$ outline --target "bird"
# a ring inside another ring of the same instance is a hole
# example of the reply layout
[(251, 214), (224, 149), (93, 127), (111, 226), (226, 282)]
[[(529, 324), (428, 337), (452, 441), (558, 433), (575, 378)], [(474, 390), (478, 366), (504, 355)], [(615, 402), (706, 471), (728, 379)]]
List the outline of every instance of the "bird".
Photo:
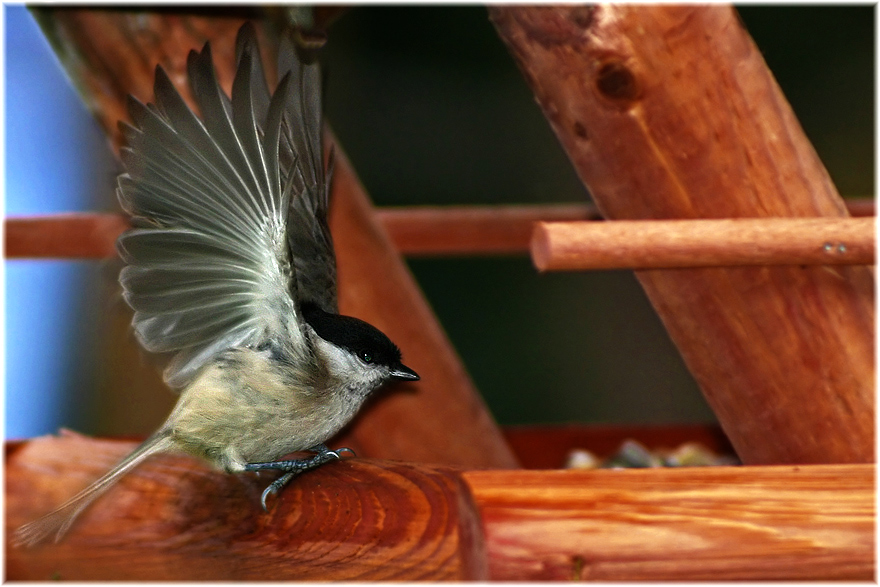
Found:
[[(218, 84), (209, 42), (188, 54), (187, 71), (191, 92), (201, 117), (189, 108), (161, 66), (155, 67), (154, 103), (146, 105), (130, 95), (127, 104), (131, 123), (118, 123), (126, 144), (120, 151), (125, 171), (118, 177), (116, 193), (121, 206), (132, 218), (132, 227), (119, 237), (116, 247), (125, 264), (119, 275), (124, 298), (133, 310), (133, 333), (146, 350), (170, 356), (163, 379), (181, 395), (166, 421), (116, 467), (50, 513), (17, 529), (12, 540), (19, 545), (35, 545), (53, 534), (57, 543), (79, 515), (129, 471), (157, 453), (174, 452), (192, 455), (227, 473), (274, 470), (282, 472), (262, 493), (261, 504), (297, 475), (337, 459), (348, 449), (330, 450), (324, 443), (349, 422), (373, 392), (393, 381), (419, 381), (419, 374), (402, 363), (401, 350), (380, 330), (359, 318), (338, 314), (335, 250), (328, 224), (329, 190), (332, 178), (332, 151), (325, 169), (322, 142), (321, 78), (318, 62), (305, 60), (285, 35), (278, 49), (278, 83), (273, 93), (268, 88), (253, 24), (244, 23), (236, 37), (236, 72), (229, 97)], [(310, 457), (280, 461), (283, 456), (308, 450)]]

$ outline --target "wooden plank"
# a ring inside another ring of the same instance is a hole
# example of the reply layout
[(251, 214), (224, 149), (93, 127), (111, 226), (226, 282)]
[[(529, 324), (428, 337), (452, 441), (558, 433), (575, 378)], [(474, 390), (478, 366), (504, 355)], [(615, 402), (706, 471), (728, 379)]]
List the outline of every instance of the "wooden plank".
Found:
[[(480, 530), (466, 487), (452, 468), (362, 459), (342, 459), (294, 480), (275, 498), (270, 498), (268, 513), (261, 511), (260, 494), (274, 476), (232, 475), (216, 472), (189, 457), (159, 456), (138, 467), (82, 515), (62, 541), (29, 548), (6, 547), (6, 580), (147, 581), (403, 581), (477, 580), (486, 578)], [(136, 446), (135, 442), (69, 436), (41, 438), (6, 447), (6, 536), (21, 524), (42, 515), (98, 477)]]
[(822, 466), (722, 467), (580, 471), (481, 471), (464, 473), (482, 517), (491, 580), (505, 581), (581, 580), (602, 581), (866, 580), (874, 580), (874, 465), (826, 465)]
[[(490, 7), (490, 14), (577, 171), (604, 217), (610, 220), (793, 217), (847, 217), (846, 208), (757, 49), (730, 6), (601, 4), (592, 6)], [(859, 266), (791, 266), (637, 271), (637, 277), (742, 460), (750, 464), (864, 462), (874, 461), (874, 276), (871, 268)]]
[[(474, 467), (514, 467), (517, 463), (461, 362), (401, 258), (378, 223), (368, 199), (341, 147), (337, 145), (330, 221), (338, 260), (340, 311), (364, 319), (385, 331), (403, 350), (407, 363), (423, 376), (420, 384), (407, 386), (404, 393), (387, 394), (381, 401), (372, 402), (348, 430), (366, 455), (384, 458), (402, 458)], [(261, 10), (241, 8), (184, 11), (173, 9), (147, 11), (133, 10), (42, 7), (33, 9), (68, 73), (118, 150), (121, 140), (116, 121), (128, 118), (124, 106), (128, 92), (145, 102), (151, 101), (154, 66), (161, 63), (187, 100), (185, 66), (188, 52), (210, 40), (219, 82), (228, 93), (234, 76), (236, 32), (245, 18), (262, 15)], [(272, 77), (275, 63), (270, 47), (277, 38), (274, 27), (285, 23), (271, 23), (258, 27), (266, 67)], [(283, 19), (285, 11), (269, 11)], [(454, 428), (460, 432), (451, 437), (448, 431)]]
[[(545, 205), (447, 206), (429, 206), (377, 208), (374, 213), (400, 254), (412, 256), (523, 254), (528, 253), (535, 223), (602, 219), (595, 207), (589, 204), (551, 204)], [(106, 258), (115, 256), (115, 238), (129, 226), (126, 216), (106, 213), (82, 213), (8, 218), (4, 219), (6, 258)], [(847, 200), (848, 208), (853, 216), (874, 216), (874, 200), (865, 198)]]
[(602, 269), (650, 269), (762, 265), (870, 265), (875, 263), (875, 221), (871, 218), (778, 218), (746, 219), (739, 218), (715, 220), (644, 220), (630, 221), (537, 223), (531, 244), (532, 259), (538, 269), (544, 271), (572, 271)]

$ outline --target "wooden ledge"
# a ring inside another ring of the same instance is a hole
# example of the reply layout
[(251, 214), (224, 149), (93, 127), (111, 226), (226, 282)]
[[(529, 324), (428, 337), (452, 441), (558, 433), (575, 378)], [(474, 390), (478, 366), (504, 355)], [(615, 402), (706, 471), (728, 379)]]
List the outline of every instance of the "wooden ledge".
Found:
[[(262, 513), (258, 497), (271, 476), (234, 476), (213, 472), (187, 456), (156, 457), (132, 473), (81, 517), (63, 542), (26, 549), (6, 547), (7, 580), (481, 580), (597, 579), (604, 580), (872, 579), (874, 571), (874, 465), (844, 465), (576, 471), (461, 471), (448, 467), (357, 458), (331, 464), (296, 480)], [(67, 434), (7, 445), (6, 474), (7, 536), (19, 525), (49, 510), (105, 471), (136, 444), (129, 441), (93, 439)]]

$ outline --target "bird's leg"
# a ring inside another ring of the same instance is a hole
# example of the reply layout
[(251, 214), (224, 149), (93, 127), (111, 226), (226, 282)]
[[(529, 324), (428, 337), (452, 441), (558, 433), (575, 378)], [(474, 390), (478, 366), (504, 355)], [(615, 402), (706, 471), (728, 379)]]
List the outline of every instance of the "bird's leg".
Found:
[(259, 471), (267, 469), (271, 469), (283, 471), (283, 475), (271, 483), (264, 491), (261, 498), (262, 508), (266, 511), (266, 500), (269, 494), (275, 494), (292, 479), (302, 473), (319, 467), (327, 462), (341, 458), (339, 453), (345, 451), (349, 452), (354, 456), (354, 451), (349, 448), (342, 448), (332, 451), (322, 443), (307, 450), (316, 454), (310, 458), (292, 460), (245, 464), (244, 471)]

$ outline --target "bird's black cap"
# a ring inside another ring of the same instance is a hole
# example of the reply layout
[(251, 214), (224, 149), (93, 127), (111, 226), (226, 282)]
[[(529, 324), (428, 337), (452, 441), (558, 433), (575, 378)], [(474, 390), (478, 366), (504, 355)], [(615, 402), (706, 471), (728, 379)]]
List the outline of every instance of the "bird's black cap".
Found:
[(351, 352), (367, 363), (374, 363), (390, 368), (392, 379), (415, 381), (421, 379), (416, 372), (401, 363), (401, 351), (385, 334), (365, 321), (353, 317), (325, 312), (314, 303), (306, 303), (301, 306), (302, 316), (321, 338)]

